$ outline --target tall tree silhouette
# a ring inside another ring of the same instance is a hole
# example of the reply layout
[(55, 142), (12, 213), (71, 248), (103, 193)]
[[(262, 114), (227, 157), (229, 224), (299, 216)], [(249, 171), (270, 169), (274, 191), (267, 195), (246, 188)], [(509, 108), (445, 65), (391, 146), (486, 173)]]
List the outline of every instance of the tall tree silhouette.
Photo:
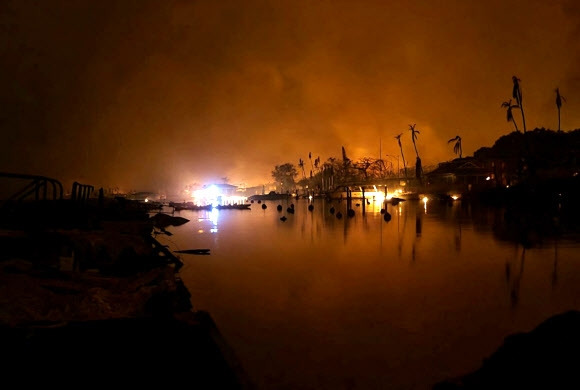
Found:
[(526, 132), (526, 127), (525, 116), (522, 101), (522, 93), (520, 83), (521, 80), (515, 76), (512, 76), (513, 86), (512, 93), (512, 97), (517, 100), (516, 101), (521, 111), (522, 115), (522, 119), (523, 123), (524, 133)]
[(420, 133), (419, 131), (415, 129), (416, 125), (417, 124), (412, 124), (414, 125), (409, 125), (409, 129), (411, 132), (412, 140), (416, 154), (417, 157), (420, 157), (419, 156), (416, 144), (417, 134), (421, 134)]
[(401, 139), (402, 133), (394, 137), (397, 139), (401, 154), (403, 162), (405, 177), (406, 179), (407, 175), (406, 168), (406, 164), (404, 155), (402, 147)]
[(311, 163), (311, 177), (312, 175), (312, 170), (314, 169), (313, 165), (311, 152), (309, 152), (309, 159)]
[(299, 164), (298, 164), (302, 171), (303, 176), (303, 180), (305, 177), (304, 162), (300, 157), (299, 162)]
[(510, 98), (509, 101), (506, 101), (501, 104), (501, 107), (505, 107), (507, 112), (507, 116), (506, 117), (508, 122), (512, 121), (514, 125), (517, 132), (519, 132), (515, 118), (514, 120), (512, 109), (515, 108), (519, 108), (519, 106), (518, 105), (514, 105), (511, 103), (512, 101)]
[(459, 155), (460, 160), (462, 157), (462, 149), (461, 138), (458, 134), (457, 136), (449, 140), (448, 143), (450, 143), (455, 141), (454, 149), (454, 153), (458, 155)]
[(419, 180), (422, 185), (422, 165), (421, 160), (419, 156), (416, 144), (417, 134), (421, 134), (420, 133), (419, 131), (415, 129), (416, 125), (417, 124), (412, 124), (414, 125), (409, 125), (409, 129), (411, 133), (412, 140), (416, 154), (416, 163), (415, 167), (416, 173), (416, 178), (419, 179)]
[(558, 130), (559, 132), (561, 128), (560, 123), (561, 123), (560, 118), (560, 111), (562, 104), (562, 102), (566, 102), (566, 99), (562, 96), (560, 95), (559, 88), (557, 88), (555, 89), (556, 95), (556, 104), (558, 112)]

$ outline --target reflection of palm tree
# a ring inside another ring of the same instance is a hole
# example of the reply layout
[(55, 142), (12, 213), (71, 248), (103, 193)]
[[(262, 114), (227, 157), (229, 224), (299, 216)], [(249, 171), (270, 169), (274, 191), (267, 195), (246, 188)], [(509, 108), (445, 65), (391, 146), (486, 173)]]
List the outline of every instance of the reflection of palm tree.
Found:
[(402, 133), (394, 137), (397, 139), (399, 147), (400, 147), (401, 154), (403, 162), (405, 175), (405, 179), (407, 177), (406, 166), (406, 164), (402, 147), (401, 139)]
[(525, 259), (526, 247), (524, 246), (522, 251), (521, 258), (519, 273), (514, 279), (510, 293), (511, 302), (513, 307), (517, 306), (519, 299), (520, 288), (521, 282), (523, 276)]
[(515, 121), (512, 110), (514, 108), (519, 108), (519, 106), (517, 105), (512, 105), (511, 102), (513, 100), (509, 99), (511, 100), (502, 103), (501, 107), (506, 107), (507, 113), (507, 120), (508, 122), (512, 121), (514, 125), (517, 132), (519, 132), (519, 130)]
[(551, 282), (552, 288), (554, 288), (557, 282), (557, 278), (558, 256), (558, 241), (556, 238), (554, 245), (554, 261), (552, 274), (552, 278)]
[(558, 113), (558, 131), (560, 131), (560, 110), (562, 105), (562, 101), (566, 102), (566, 99), (562, 96), (561, 96), (559, 92), (559, 88), (556, 88), (555, 93), (556, 91), (556, 102)]
[(512, 76), (513, 85), (512, 96), (514, 98), (515, 98), (518, 105), (521, 111), (524, 130), (524, 134), (526, 131), (526, 125), (525, 118), (522, 101), (522, 93), (520, 85), (520, 79), (515, 76)]
[(460, 160), (462, 157), (462, 149), (461, 138), (458, 134), (456, 137), (449, 140), (448, 143), (455, 141), (454, 149), (454, 153), (459, 155)]

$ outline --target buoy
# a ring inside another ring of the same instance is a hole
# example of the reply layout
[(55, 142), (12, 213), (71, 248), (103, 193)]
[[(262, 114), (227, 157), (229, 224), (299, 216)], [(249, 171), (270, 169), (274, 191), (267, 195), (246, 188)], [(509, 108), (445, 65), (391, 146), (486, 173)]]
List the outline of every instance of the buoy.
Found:
[(283, 216), (279, 219), (284, 222), (285, 221), (287, 220), (287, 217), (285, 216)]
[(258, 200), (258, 204), (262, 203), (261, 202), (261, 200)]
[(277, 208), (277, 209), (279, 212), (282, 211), (282, 205), (278, 205)]
[(336, 213), (336, 217), (339, 219), (343, 218), (342, 217), (342, 213), (340, 211)]
[(293, 214), (294, 213), (294, 209), (290, 207), (287, 209), (287, 212)]
[(381, 214), (385, 214), (386, 210), (383, 208), (381, 208), (380, 212)]
[(386, 222), (389, 222), (391, 220), (391, 216), (390, 213), (386, 212), (385, 211), (384, 217), (383, 217)]
[(266, 204), (262, 204), (262, 209), (266, 209), (267, 207), (267, 205)]
[(310, 211), (313, 211), (314, 207), (311, 203), (308, 207), (309, 212)]
[(347, 211), (349, 217), (354, 217), (355, 213), (355, 212), (353, 209), (349, 209), (348, 212)]
[(334, 214), (335, 210), (334, 207), (331, 207), (329, 211), (330, 211), (331, 214)]

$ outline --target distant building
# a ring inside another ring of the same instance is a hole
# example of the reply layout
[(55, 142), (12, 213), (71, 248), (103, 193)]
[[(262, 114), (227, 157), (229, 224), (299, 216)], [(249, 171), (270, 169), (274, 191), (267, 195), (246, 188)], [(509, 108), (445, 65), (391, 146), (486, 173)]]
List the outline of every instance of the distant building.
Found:
[(472, 157), (460, 158), (448, 162), (440, 163), (437, 168), (425, 175), (427, 183), (427, 187), (430, 192), (455, 193), (461, 193), (488, 188), (496, 185), (496, 174), (494, 170), (496, 162), (487, 162), (478, 160)]

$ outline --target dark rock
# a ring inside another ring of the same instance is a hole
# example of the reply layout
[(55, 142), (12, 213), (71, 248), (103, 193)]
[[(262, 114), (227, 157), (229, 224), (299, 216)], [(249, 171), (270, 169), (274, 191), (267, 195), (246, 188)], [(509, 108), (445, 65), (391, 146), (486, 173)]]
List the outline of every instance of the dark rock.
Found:
[(437, 384), (432, 388), (437, 390), (448, 389), (515, 389), (538, 388), (550, 389), (573, 388), (580, 388), (580, 376), (577, 371), (580, 366), (580, 311), (570, 311), (549, 318), (530, 332), (514, 334), (506, 337), (503, 344), (488, 358), (484, 360), (482, 366), (476, 371), (460, 377), (443, 381)]

